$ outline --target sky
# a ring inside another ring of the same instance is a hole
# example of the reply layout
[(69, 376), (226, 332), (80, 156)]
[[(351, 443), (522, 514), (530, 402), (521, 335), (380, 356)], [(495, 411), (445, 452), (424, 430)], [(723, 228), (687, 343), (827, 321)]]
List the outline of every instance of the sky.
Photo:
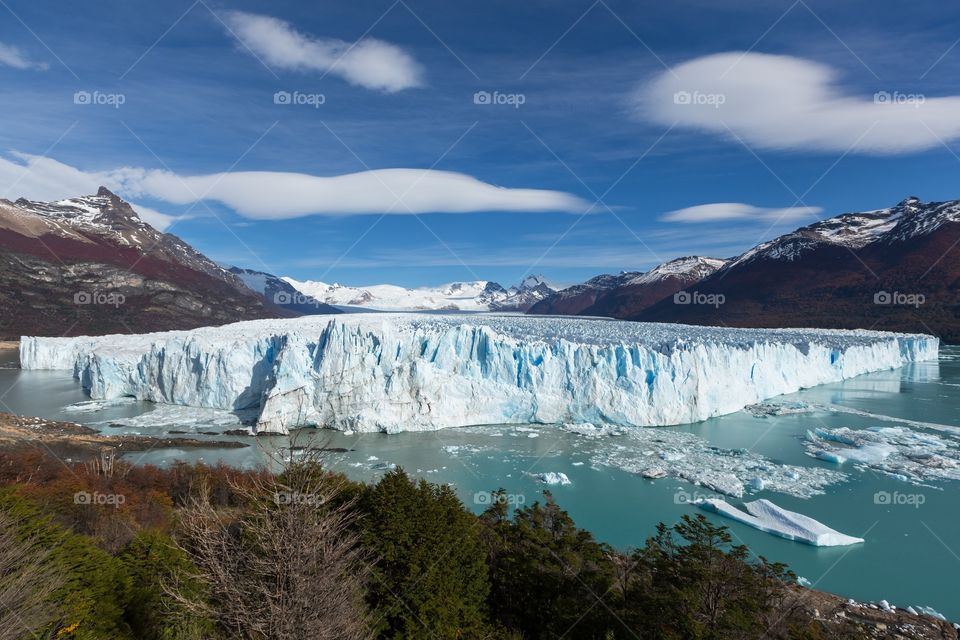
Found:
[(689, 0), (662, 2), (601, 0), (452, 2), (440, 0), (218, 2), (214, 0), (99, 0), (95, 2), (0, 0), (0, 197), (51, 200), (91, 193), (102, 183), (133, 203), (147, 221), (182, 238), (216, 261), (298, 278), (358, 286), (379, 283), (425, 286), (460, 280), (494, 280), (508, 286), (536, 273), (556, 284), (572, 284), (601, 273), (642, 270), (683, 255), (733, 256), (768, 238), (840, 213), (885, 208), (913, 195), (930, 202), (960, 198), (960, 5), (933, 1)]

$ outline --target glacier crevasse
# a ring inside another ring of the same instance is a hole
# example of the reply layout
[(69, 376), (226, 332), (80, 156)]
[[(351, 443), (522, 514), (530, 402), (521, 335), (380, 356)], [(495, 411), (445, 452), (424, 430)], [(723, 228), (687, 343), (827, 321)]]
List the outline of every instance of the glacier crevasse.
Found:
[(571, 318), (477, 315), (361, 314), (250, 321), (219, 327), (148, 334), (66, 338), (24, 337), (19, 348), (23, 369), (71, 370), (95, 401), (130, 396), (153, 402), (257, 412), (256, 431), (283, 433), (296, 426), (323, 426), (343, 430), (392, 432), (485, 424), (524, 423), (604, 423), (631, 426), (651, 426), (687, 423), (740, 410), (747, 405), (804, 388), (937, 357), (940, 342), (933, 336), (879, 332), (800, 329), (748, 330)]

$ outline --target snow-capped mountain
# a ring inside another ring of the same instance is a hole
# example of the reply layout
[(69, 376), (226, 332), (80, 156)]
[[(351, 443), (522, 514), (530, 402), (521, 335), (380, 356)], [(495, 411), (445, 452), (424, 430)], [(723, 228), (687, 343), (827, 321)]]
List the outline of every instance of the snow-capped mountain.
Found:
[(193, 327), (247, 319), (275, 317), (279, 314), (265, 307), (262, 300), (237, 278), (175, 236), (159, 232), (141, 219), (128, 203), (101, 186), (97, 194), (50, 202), (0, 200), (0, 334), (12, 339), (24, 334), (128, 333), (134, 331)]
[(698, 256), (688, 256), (665, 262), (645, 272), (626, 272), (616, 275), (600, 275), (580, 284), (561, 290), (532, 306), (529, 312), (534, 314), (593, 315), (620, 317), (649, 306), (712, 274), (726, 264), (724, 260)]
[(311, 315), (341, 313), (338, 309), (330, 305), (319, 301), (299, 291), (283, 279), (270, 273), (237, 267), (229, 267), (228, 271), (237, 276), (247, 287), (260, 295), (268, 306), (304, 315)]
[(359, 307), (374, 310), (405, 311), (431, 310), (460, 311), (524, 311), (554, 291), (540, 276), (530, 276), (519, 285), (506, 289), (496, 282), (484, 281), (454, 282), (435, 287), (409, 288), (386, 284), (357, 287), (344, 286), (338, 283), (329, 284), (317, 281), (299, 281), (292, 278), (282, 279), (303, 294), (326, 304), (342, 307)]
[[(889, 208), (859, 213), (846, 213), (793, 231), (751, 249), (688, 289), (698, 296), (687, 296), (677, 305), (671, 297), (645, 309), (621, 309), (617, 316), (641, 320), (752, 327), (814, 326), (829, 328), (868, 328), (933, 332), (950, 341), (960, 340), (960, 306), (957, 301), (960, 272), (960, 201), (926, 203), (912, 196)], [(714, 302), (710, 304), (696, 304), (696, 299)]]

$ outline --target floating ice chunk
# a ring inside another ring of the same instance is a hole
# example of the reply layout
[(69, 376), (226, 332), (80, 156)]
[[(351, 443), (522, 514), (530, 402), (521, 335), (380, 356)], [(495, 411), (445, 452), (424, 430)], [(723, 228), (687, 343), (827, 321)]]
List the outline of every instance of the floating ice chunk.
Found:
[(398, 432), (470, 425), (583, 422), (636, 426), (656, 426), (694, 422), (740, 410), (747, 405), (804, 388), (937, 357), (940, 342), (932, 336), (864, 331), (789, 329), (737, 329), (568, 318), (482, 315), (347, 314), (244, 322), (224, 326), (139, 335), (64, 338), (24, 337), (20, 344), (21, 365), (26, 369), (71, 370), (95, 401), (127, 396), (155, 402), (232, 410), (255, 408), (258, 431), (283, 433), (298, 426), (327, 426), (341, 430)]
[(921, 614), (937, 618), (943, 621), (947, 621), (946, 620), (945, 616), (934, 609), (935, 608), (924, 606), (918, 606), (914, 609)]
[(529, 474), (534, 478), (540, 482), (550, 485), (570, 485), (572, 483), (566, 474), (561, 472), (544, 472), (542, 473)]
[(797, 583), (801, 586), (809, 588), (811, 585), (811, 581), (806, 578), (802, 576), (798, 576), (797, 581)]
[(960, 480), (960, 441), (952, 436), (925, 433), (904, 427), (874, 427), (858, 430), (843, 427), (834, 429), (821, 428), (808, 432), (804, 445), (806, 453), (812, 457), (839, 464), (849, 462), (881, 472), (898, 479), (916, 484), (926, 483), (932, 480)]
[(723, 500), (715, 499), (706, 499), (698, 502), (699, 507), (738, 521), (763, 531), (791, 540), (802, 542), (816, 546), (845, 546), (864, 542), (863, 539), (842, 534), (807, 516), (786, 510), (765, 499), (743, 504), (746, 512), (736, 508)]

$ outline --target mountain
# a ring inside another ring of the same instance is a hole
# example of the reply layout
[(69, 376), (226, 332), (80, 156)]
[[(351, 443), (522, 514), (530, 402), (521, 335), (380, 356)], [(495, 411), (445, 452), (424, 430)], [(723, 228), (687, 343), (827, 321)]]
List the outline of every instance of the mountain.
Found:
[[(635, 320), (743, 327), (794, 327), (857, 328), (932, 333), (949, 342), (960, 342), (960, 306), (957, 293), (960, 278), (960, 201), (924, 202), (912, 196), (887, 209), (844, 214), (806, 226), (752, 248), (701, 279), (683, 287), (682, 293), (667, 295), (652, 305), (610, 302), (627, 298), (624, 283), (604, 294), (604, 301), (581, 311)], [(538, 311), (549, 299), (530, 310)]]
[(264, 305), (262, 298), (246, 287), (238, 277), (217, 265), (174, 235), (161, 233), (142, 220), (129, 204), (102, 186), (96, 194), (52, 202), (0, 200), (0, 336), (17, 339), (21, 335), (66, 335), (124, 333), (186, 328), (282, 315)]
[(601, 275), (582, 283), (557, 292), (532, 306), (528, 312), (534, 314), (587, 315), (625, 317), (648, 307), (701, 280), (724, 266), (726, 261), (707, 257), (692, 256), (675, 259), (657, 266), (646, 272), (625, 272), (618, 275)]
[(282, 313), (293, 313), (299, 315), (333, 314), (342, 312), (334, 307), (319, 301), (302, 293), (280, 277), (264, 272), (232, 266), (228, 268), (229, 272), (235, 275), (242, 281), (244, 285), (258, 294), (262, 297), (267, 307), (275, 309)]
[(656, 321), (674, 321), (735, 326), (808, 326), (930, 332), (950, 342), (960, 341), (960, 308), (957, 295), (960, 276), (960, 201), (925, 203), (913, 196), (890, 208), (860, 213), (849, 213), (807, 226), (753, 248), (695, 287), (701, 300), (708, 296), (722, 304), (673, 304), (669, 300), (625, 317)]
[(290, 278), (282, 278), (302, 294), (327, 304), (345, 307), (358, 307), (379, 310), (509, 311), (524, 311), (555, 291), (539, 276), (530, 276), (518, 285), (506, 289), (497, 283), (488, 281), (455, 282), (435, 287), (409, 288), (385, 284), (360, 287), (351, 287), (336, 283), (330, 284), (317, 281), (300, 281)]

